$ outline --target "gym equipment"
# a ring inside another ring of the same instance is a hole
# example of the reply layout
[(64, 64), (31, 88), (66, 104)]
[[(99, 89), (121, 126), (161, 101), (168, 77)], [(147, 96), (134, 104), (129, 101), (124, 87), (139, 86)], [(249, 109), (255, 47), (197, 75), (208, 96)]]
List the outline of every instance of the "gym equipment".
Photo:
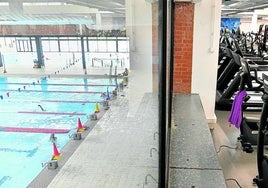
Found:
[[(242, 71), (240, 75), (241, 76), (241, 80), (239, 90), (242, 91), (244, 90), (257, 92), (259, 96), (259, 100), (251, 101), (250, 100), (250, 95), (248, 95), (245, 99), (246, 103), (243, 103), (243, 109), (244, 109), (250, 107), (258, 108), (256, 107), (262, 107), (263, 103), (261, 99), (261, 95), (262, 95), (264, 91), (263, 86), (263, 81), (258, 78), (256, 74), (254, 74), (254, 76), (251, 75), (249, 67), (247, 61), (243, 60), (245, 61), (241, 61), (241, 65)], [(252, 146), (257, 144), (259, 118), (257, 117), (247, 117), (243, 116), (243, 110), (242, 111), (242, 115), (243, 117), (242, 122), (240, 126), (240, 136), (238, 137), (238, 141), (240, 141), (242, 145), (244, 151), (248, 152), (249, 153), (253, 152), (253, 150)], [(268, 139), (264, 143), (268, 145)], [(255, 87), (252, 87), (254, 83)]]
[(217, 75), (217, 79), (221, 76), (223, 72), (228, 65), (231, 60), (233, 59), (232, 50), (226, 47), (221, 47), (220, 50), (219, 55), (218, 66)]
[[(233, 97), (236, 92), (239, 91), (239, 87), (240, 85), (240, 91), (244, 90), (242, 88), (246, 89), (247, 92), (249, 92), (244, 104), (243, 103), (243, 108), (247, 109), (256, 110), (261, 110), (262, 104), (261, 97), (259, 93), (263, 90), (262, 87), (262, 81), (258, 77), (256, 69), (252, 69), (254, 74), (252, 76), (251, 72), (252, 72), (246, 60), (238, 55), (233, 55), (233, 60), (228, 63), (234, 65), (227, 66), (226, 69), (233, 69), (231, 70), (227, 70), (222, 73), (225, 74), (229, 74), (225, 78), (222, 75), (218, 80), (217, 84), (216, 99), (216, 108), (223, 110), (230, 110), (233, 102)], [(232, 72), (234, 68), (237, 73)], [(257, 96), (260, 100), (255, 100)], [(234, 52), (231, 53), (234, 54)]]
[(216, 101), (216, 108), (220, 109), (224, 109), (225, 108), (230, 109), (232, 102), (230, 99), (238, 89), (238, 88), (240, 81), (240, 77), (238, 76), (237, 75), (241, 66), (240, 60), (240, 56), (234, 52), (232, 50), (231, 53), (233, 58), (228, 62), (228, 64), (218, 77), (217, 82)]
[(268, 122), (267, 123), (268, 113), (268, 76), (264, 74), (262, 74), (263, 81), (264, 85), (264, 93), (262, 97), (263, 103), (262, 111), (261, 113), (259, 126), (258, 135), (257, 154), (257, 159), (258, 175), (253, 180), (254, 184), (255, 182), (259, 188), (267, 188), (268, 186), (268, 157), (265, 155), (264, 150), (265, 140), (268, 136), (268, 126), (267, 128)]

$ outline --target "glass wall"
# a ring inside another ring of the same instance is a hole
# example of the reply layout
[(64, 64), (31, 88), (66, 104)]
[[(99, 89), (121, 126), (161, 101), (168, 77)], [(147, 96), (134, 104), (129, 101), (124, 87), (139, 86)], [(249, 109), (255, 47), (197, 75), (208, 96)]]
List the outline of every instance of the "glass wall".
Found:
[[(166, 21), (171, 19), (170, 10), (170, 1), (125, 0), (97, 1), (60, 1), (62, 3), (40, 2), (33, 3), (21, 1), (17, 2), (11, 1), (8, 6), (3, 5), (6, 9), (11, 8), (19, 12), (27, 11), (28, 17), (19, 17), (13, 16), (17, 20), (16, 25), (9, 22), (1, 23), (0, 49), (4, 57), (16, 57), (16, 61), (6, 59), (6, 67), (8, 72), (12, 73), (15, 69), (12, 63), (16, 62), (16, 71), (20, 65), (30, 73), (39, 71), (43, 74), (51, 73), (58, 76), (82, 76), (86, 77), (95, 76), (99, 77), (108, 76), (117, 80), (116, 97), (111, 101), (110, 108), (98, 122), (81, 144), (81, 148), (87, 141), (91, 142), (83, 153), (87, 157), (85, 161), (79, 161), (88, 165), (78, 167), (83, 170), (87, 166), (92, 167), (84, 171), (87, 178), (82, 178), (86, 182), (88, 178), (93, 185), (107, 185), (119, 181), (127, 187), (133, 185), (140, 186), (150, 184), (155, 187), (162, 187), (167, 182), (168, 136), (168, 126), (170, 122), (171, 92), (170, 94), (172, 68), (169, 64), (171, 59), (170, 52), (171, 39), (170, 26)], [(55, 178), (53, 182), (55, 187), (65, 181)], [(32, 65), (40, 61), (44, 62), (44, 66), (40, 67)], [(0, 177), (11, 176), (0, 170)], [(79, 181), (75, 176), (71, 176), (72, 182)], [(37, 182), (42, 180), (38, 177), (36, 173)], [(96, 178), (91, 179), (92, 172)], [(66, 167), (71, 164), (67, 160)], [(128, 70), (128, 74), (124, 76), (126, 70)], [(72, 154), (79, 155), (79, 151)], [(88, 119), (88, 124), (93, 123)], [(60, 8), (61, 14), (57, 13)], [(122, 88), (118, 88), (121, 83)], [(75, 101), (77, 96), (73, 96)], [(102, 169), (101, 173), (98, 169)]]

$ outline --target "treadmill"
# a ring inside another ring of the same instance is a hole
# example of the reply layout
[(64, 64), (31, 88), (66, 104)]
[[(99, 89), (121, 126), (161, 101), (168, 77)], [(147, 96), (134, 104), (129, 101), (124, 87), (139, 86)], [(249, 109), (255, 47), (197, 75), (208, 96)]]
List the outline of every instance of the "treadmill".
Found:
[[(247, 99), (245, 101), (243, 105), (243, 108), (249, 110), (255, 110), (260, 111), (262, 106), (261, 96), (260, 93), (262, 90), (262, 82), (261, 80), (257, 78), (257, 71), (254, 69), (251, 70), (246, 60), (242, 58), (238, 55), (234, 56), (233, 60), (229, 63), (234, 65), (225, 68), (228, 69), (233, 69), (234, 66), (236, 70), (236, 73), (231, 72), (234, 70), (229, 70), (223, 71), (228, 73), (230, 75), (227, 75), (225, 79), (222, 80), (222, 82), (218, 82), (217, 84), (216, 99), (216, 109), (223, 110), (230, 110), (232, 106), (233, 100), (234, 95), (240, 90), (241, 90), (241, 80), (243, 77), (243, 87), (248, 86), (244, 89), (246, 89), (248, 93)], [(234, 74), (233, 78), (231, 78), (232, 73), (233, 74)], [(250, 73), (253, 71), (253, 75)], [(239, 66), (239, 68), (236, 67)], [(224, 83), (227, 82), (229, 83)]]
[(257, 159), (258, 175), (253, 180), (254, 184), (255, 182), (259, 188), (267, 188), (268, 186), (268, 157), (266, 153), (265, 152), (265, 140), (267, 140), (268, 134), (268, 124), (267, 120), (268, 116), (268, 76), (265, 74), (263, 74), (264, 89), (264, 93), (262, 97), (263, 102), (263, 106), (260, 118), (258, 134), (258, 139), (257, 144), (258, 142), (257, 149)]
[[(263, 80), (262, 80), (254, 75), (253, 77), (251, 73), (250, 74), (250, 69), (247, 62), (245, 60), (241, 62), (242, 69), (240, 86), (239, 90), (241, 91), (245, 90), (247, 91), (247, 95), (244, 100), (242, 111), (242, 115), (243, 117), (242, 122), (240, 126), (240, 136), (238, 137), (238, 141), (240, 141), (242, 145), (244, 151), (248, 152), (249, 153), (253, 152), (253, 150), (252, 146), (256, 146), (257, 145), (257, 141), (259, 125), (259, 117), (253, 116), (252, 117), (246, 116), (243, 115), (243, 111), (247, 108), (252, 107), (256, 108), (257, 106), (261, 109), (263, 105), (263, 100), (262, 102), (261, 98), (264, 92), (263, 84)], [(250, 94), (253, 90), (253, 92), (258, 92), (258, 100), (254, 101), (255, 102), (250, 101)], [(264, 144), (268, 145), (268, 139), (266, 139)]]

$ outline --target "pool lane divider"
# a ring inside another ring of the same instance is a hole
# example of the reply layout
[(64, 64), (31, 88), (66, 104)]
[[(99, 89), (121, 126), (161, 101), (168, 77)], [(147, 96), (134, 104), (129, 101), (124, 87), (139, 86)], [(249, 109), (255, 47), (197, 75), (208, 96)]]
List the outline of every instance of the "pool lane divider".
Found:
[(81, 115), (83, 116), (87, 114), (85, 113), (69, 112), (51, 112), (41, 111), (43, 112), (35, 111), (19, 111), (16, 113), (27, 114), (37, 114), (52, 115)]
[(47, 133), (52, 134), (50, 133), (61, 134), (65, 134), (70, 132), (70, 130), (68, 129), (64, 129), (48, 128), (37, 128), (21, 127), (10, 127), (0, 126), (0, 131), (3, 132), (16, 132), (33, 133)]
[[(96, 94), (100, 94), (104, 92), (100, 91), (73, 91), (59, 90), (51, 91), (35, 90), (23, 90), (23, 92), (41, 92), (56, 93), (81, 93)], [(1, 91), (10, 92), (17, 91), (19, 90), (0, 90)], [(22, 92), (21, 89), (20, 92)]]
[(117, 86), (114, 84), (61, 84), (57, 83), (59, 84), (55, 83), (46, 84), (34, 83), (36, 84), (30, 83), (25, 83), (13, 82), (11, 83), (0, 83), (0, 84), (4, 84), (17, 85), (36, 85), (51, 86), (102, 86), (100, 87), (105, 86)]
[(55, 102), (70, 103), (96, 103), (96, 101), (81, 100), (40, 100), (40, 102)]

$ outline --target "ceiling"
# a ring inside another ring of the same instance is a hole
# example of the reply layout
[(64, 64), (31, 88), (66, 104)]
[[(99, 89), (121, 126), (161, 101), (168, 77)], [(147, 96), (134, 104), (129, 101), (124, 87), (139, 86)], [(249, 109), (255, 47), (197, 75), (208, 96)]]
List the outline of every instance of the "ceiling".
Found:
[[(90, 26), (99, 25), (100, 19), (102, 25), (109, 22), (110, 25), (124, 25), (125, 19), (125, 0), (0, 0), (0, 24), (5, 25), (24, 25), (65, 24), (83, 24)], [(222, 17), (251, 18), (254, 13), (258, 15), (259, 18), (268, 18), (268, 0), (222, 0)]]
[(226, 17), (247, 18), (251, 18), (254, 13), (258, 15), (260, 17), (267, 17), (268, 15), (268, 1), (266, 0), (222, 0), (222, 17)]
[(102, 20), (106, 18), (117, 22), (116, 20), (120, 20), (120, 21), (125, 19), (125, 0), (60, 0), (0, 0), (0, 24), (16, 25), (20, 25), (22, 24), (26, 25), (61, 24), (80, 24), (93, 25), (101, 19)]

